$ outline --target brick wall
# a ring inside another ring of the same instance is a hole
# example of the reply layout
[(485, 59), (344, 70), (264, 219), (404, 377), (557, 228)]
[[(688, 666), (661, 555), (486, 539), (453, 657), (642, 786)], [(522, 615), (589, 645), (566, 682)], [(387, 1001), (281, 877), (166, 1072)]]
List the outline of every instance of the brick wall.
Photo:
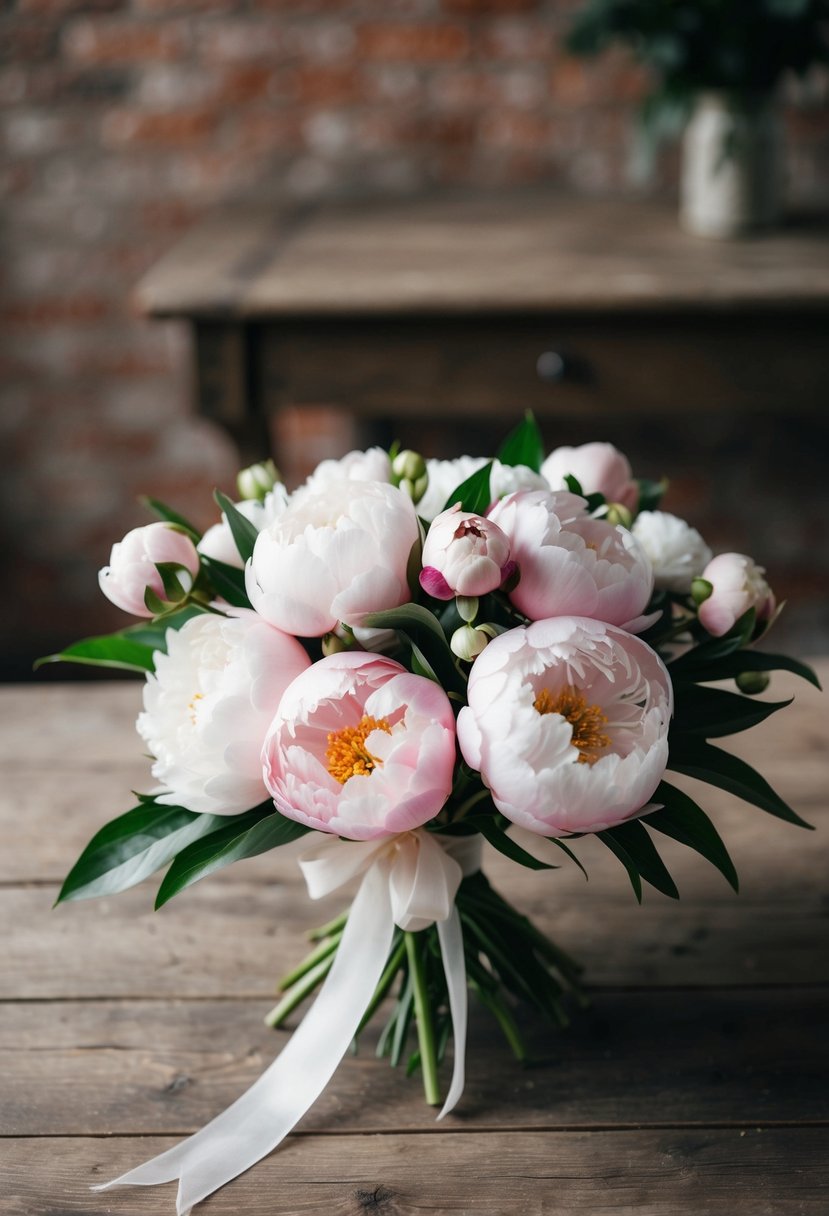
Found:
[[(33, 654), (120, 620), (97, 595), (94, 576), (114, 538), (143, 518), (134, 501), (141, 490), (172, 499), (201, 519), (213, 484), (229, 485), (236, 460), (225, 437), (189, 414), (187, 337), (180, 327), (146, 324), (129, 311), (129, 289), (146, 268), (207, 210), (229, 199), (313, 196), (356, 191), (395, 192), (463, 183), (483, 188), (548, 179), (588, 193), (642, 188), (631, 176), (634, 107), (644, 85), (641, 75), (619, 54), (589, 66), (565, 58), (558, 39), (573, 0), (114, 0), (6, 0), (0, 6), (0, 193), (3, 199), (2, 297), (0, 530), (6, 576), (0, 622), (5, 670), (23, 676)], [(809, 202), (829, 195), (829, 123), (821, 81), (799, 88), (787, 115), (794, 198)], [(318, 417), (288, 420), (295, 445), (341, 445), (343, 433), (322, 431)], [(666, 154), (648, 188), (671, 191), (675, 157)], [(21, 587), (28, 593), (23, 621), (9, 616)]]

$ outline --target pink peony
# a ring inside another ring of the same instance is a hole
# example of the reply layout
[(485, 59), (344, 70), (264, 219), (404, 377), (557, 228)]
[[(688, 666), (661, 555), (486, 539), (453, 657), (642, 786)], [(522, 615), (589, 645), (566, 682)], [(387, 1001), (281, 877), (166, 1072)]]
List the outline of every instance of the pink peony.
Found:
[(766, 620), (774, 613), (776, 599), (764, 577), (765, 571), (748, 556), (735, 553), (719, 554), (709, 562), (700, 576), (712, 585), (711, 595), (700, 604), (698, 611), (699, 620), (707, 631), (714, 636), (719, 637), (727, 633), (741, 616), (751, 608), (755, 607), (758, 620)]
[(246, 588), (254, 609), (271, 624), (297, 636), (320, 636), (334, 629), (339, 622), (358, 626), (364, 614), (394, 607), (412, 599), (407, 577), (410, 554), (420, 540), (420, 529), (412, 500), (395, 487), (381, 482), (337, 479), (323, 493), (294, 496), (282, 514), (260, 532), (246, 570)]
[(351, 652), (325, 657), (295, 679), (285, 692), (263, 748), (264, 779), (278, 809), (288, 817), (316, 829), (356, 840), (368, 840), (418, 828), (439, 813), (451, 793), (455, 755), (455, 725), (451, 705), (445, 693), (432, 681), (409, 673), (398, 663), (387, 658)]
[(112, 548), (109, 565), (99, 571), (99, 585), (106, 597), (123, 610), (136, 616), (150, 617), (154, 614), (145, 606), (145, 592), (149, 589), (162, 599), (166, 598), (163, 582), (155, 563), (172, 563), (182, 567), (180, 580), (185, 589), (189, 589), (199, 570), (199, 558), (194, 545), (188, 536), (167, 523), (158, 522), (131, 530)]
[(672, 707), (672, 690), (668, 674), (657, 654), (642, 641), (620, 629), (586, 618), (561, 617), (514, 629), (494, 639), (475, 662), (469, 676), (468, 705), (459, 712), (458, 739), (465, 761), (480, 772), (500, 812), (520, 827), (547, 836), (603, 830), (638, 814), (648, 803), (664, 773), (668, 757), (667, 733)]
[(566, 488), (565, 476), (570, 475), (576, 478), (585, 494), (602, 493), (608, 502), (620, 503), (631, 510), (635, 509), (639, 497), (638, 487), (632, 476), (632, 470), (627, 458), (610, 443), (593, 442), (576, 447), (561, 447), (553, 451), (543, 463), (541, 471), (553, 491)]
[(420, 583), (427, 593), (437, 598), (446, 600), (458, 595), (470, 597), (482, 596), (498, 588), (514, 566), (510, 561), (510, 542), (499, 527), (490, 520), (466, 511), (457, 504), (436, 517), (430, 527), (423, 549)]
[(649, 600), (654, 583), (650, 562), (641, 546), (627, 529), (588, 516), (583, 499), (568, 492), (533, 491), (513, 494), (491, 509), (489, 517), (508, 535), (512, 558), (518, 565), (521, 577), (509, 596), (516, 608), (533, 621), (561, 615), (586, 616), (635, 631), (647, 623), (641, 616)]

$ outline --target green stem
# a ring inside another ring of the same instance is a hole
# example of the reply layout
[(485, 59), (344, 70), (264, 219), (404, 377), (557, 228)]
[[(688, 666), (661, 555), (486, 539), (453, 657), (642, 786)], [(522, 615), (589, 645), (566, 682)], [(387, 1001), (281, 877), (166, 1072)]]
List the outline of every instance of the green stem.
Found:
[(293, 1010), (323, 979), (333, 964), (333, 954), (321, 961), (304, 975), (303, 979), (287, 992), (280, 1002), (264, 1018), (265, 1024), (273, 1028), (278, 1027)]
[(415, 1013), (425, 1096), (427, 1103), (434, 1106), (440, 1104), (437, 1057), (432, 1019), (422, 959), (419, 951), (417, 934), (406, 931), (404, 937), (413, 985)]
[(479, 802), (489, 796), (489, 789), (483, 789), (478, 791), (463, 803), (456, 813), (452, 817), (452, 823), (454, 824), (458, 822)]
[(324, 938), (329, 937), (343, 929), (347, 921), (350, 909), (323, 925), (307, 934), (310, 941), (318, 941)]
[(510, 1012), (504, 1003), (492, 993), (486, 990), (473, 981), (471, 985), (482, 1003), (495, 1017), (517, 1060), (522, 1063), (526, 1062), (527, 1056), (526, 1048), (517, 1026)]
[(278, 991), (285, 992), (290, 988), (318, 963), (336, 951), (341, 941), (342, 931), (324, 940), (311, 952), (290, 972), (279, 980), (277, 986)]
[(355, 1038), (360, 1035), (385, 997), (402, 963), (405, 952), (405, 943), (402, 938), (391, 954), (388, 962), (369, 1005), (355, 1034)]

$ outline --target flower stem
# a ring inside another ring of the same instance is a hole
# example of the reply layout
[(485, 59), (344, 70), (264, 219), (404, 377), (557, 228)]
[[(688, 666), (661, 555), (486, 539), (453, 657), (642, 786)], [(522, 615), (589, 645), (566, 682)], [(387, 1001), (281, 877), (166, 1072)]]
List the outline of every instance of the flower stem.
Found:
[(278, 991), (284, 992), (290, 988), (318, 963), (337, 950), (342, 936), (342, 930), (327, 938), (323, 939), (294, 969), (279, 980), (277, 986)]
[(317, 941), (330, 936), (338, 932), (343, 929), (347, 921), (350, 909), (332, 920), (308, 933), (309, 940), (313, 941)]
[(420, 954), (417, 933), (405, 932), (404, 936), (413, 986), (415, 1014), (425, 1097), (429, 1105), (440, 1105), (437, 1056), (431, 1010), (426, 986), (423, 962)]
[(277, 1028), (293, 1010), (326, 976), (334, 961), (333, 956), (329, 956), (323, 959), (307, 972), (302, 979), (289, 990), (272, 1010), (264, 1017), (265, 1024), (273, 1028)]

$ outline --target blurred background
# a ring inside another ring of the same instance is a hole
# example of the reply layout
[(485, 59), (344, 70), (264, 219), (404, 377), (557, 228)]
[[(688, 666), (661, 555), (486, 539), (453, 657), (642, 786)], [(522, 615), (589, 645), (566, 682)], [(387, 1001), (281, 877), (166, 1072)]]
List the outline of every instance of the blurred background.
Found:
[[(186, 322), (142, 318), (131, 301), (134, 286), (168, 249), (219, 207), (464, 191), (478, 195), (549, 185), (575, 196), (654, 199), (676, 209), (679, 145), (671, 139), (656, 147), (641, 133), (640, 108), (665, 64), (641, 62), (616, 40), (587, 59), (568, 50), (567, 36), (584, 5), (571, 0), (13, 0), (0, 4), (0, 191), (3, 201), (0, 523), (3, 575), (0, 662), (4, 679), (29, 679), (33, 658), (78, 637), (122, 626), (124, 618), (98, 593), (96, 573), (116, 538), (148, 518), (135, 501), (140, 493), (154, 494), (206, 526), (212, 519), (211, 489), (231, 491), (239, 458), (227, 433), (194, 411), (191, 336)], [(666, 508), (690, 519), (714, 546), (752, 553), (767, 566), (772, 585), (793, 604), (780, 633), (797, 654), (814, 654), (829, 645), (827, 415), (792, 416), (783, 399), (778, 413), (692, 416), (541, 419), (549, 446), (605, 438), (626, 451), (639, 475), (672, 477)], [(825, 67), (804, 63), (802, 73), (781, 75), (787, 212), (825, 213), (829, 199), (829, 89)], [(341, 454), (367, 437), (348, 415), (324, 400), (281, 411), (274, 439), (287, 480), (297, 482), (322, 457)], [(487, 451), (513, 424), (521, 402), (508, 402), (502, 422), (404, 428), (401, 437), (431, 455)], [(670, 128), (670, 104), (655, 125)]]

